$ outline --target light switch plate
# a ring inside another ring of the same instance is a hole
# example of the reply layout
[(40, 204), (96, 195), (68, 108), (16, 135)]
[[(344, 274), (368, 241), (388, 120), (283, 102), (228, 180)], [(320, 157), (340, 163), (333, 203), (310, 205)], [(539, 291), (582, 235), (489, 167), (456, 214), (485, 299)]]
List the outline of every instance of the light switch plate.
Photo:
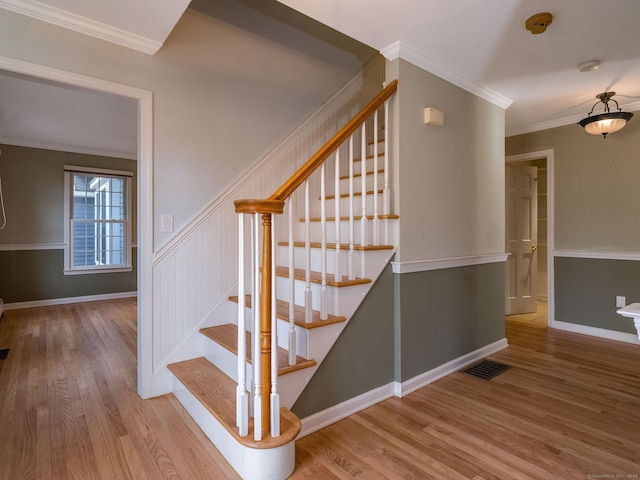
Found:
[(161, 217), (161, 226), (160, 231), (163, 233), (169, 233), (173, 232), (174, 226), (174, 219), (173, 215), (167, 214), (162, 214)]

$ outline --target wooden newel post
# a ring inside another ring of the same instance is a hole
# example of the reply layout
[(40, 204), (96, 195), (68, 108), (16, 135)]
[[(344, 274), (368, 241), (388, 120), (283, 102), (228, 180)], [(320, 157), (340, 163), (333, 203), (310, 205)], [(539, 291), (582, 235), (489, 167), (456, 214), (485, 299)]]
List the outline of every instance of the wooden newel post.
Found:
[(272, 225), (271, 214), (262, 214), (263, 228), (262, 265), (261, 280), (262, 290), (261, 294), (260, 313), (261, 378), (262, 404), (262, 431), (265, 436), (270, 433), (270, 399), (269, 394), (271, 386), (271, 338), (272, 334), (271, 329), (271, 306), (273, 291), (273, 287), (271, 283), (272, 273), (272, 249), (271, 245)]
[(261, 419), (254, 418), (254, 423), (260, 421), (263, 436), (270, 433), (270, 398), (269, 394), (271, 387), (271, 339), (272, 311), (271, 307), (274, 289), (272, 282), (272, 271), (274, 267), (272, 263), (272, 214), (282, 214), (284, 210), (284, 200), (270, 199), (244, 199), (234, 201), (237, 213), (262, 214), (263, 228), (263, 235), (261, 277), (260, 314), (260, 352), (261, 378), (253, 381), (259, 381), (261, 386), (261, 393), (262, 415)]

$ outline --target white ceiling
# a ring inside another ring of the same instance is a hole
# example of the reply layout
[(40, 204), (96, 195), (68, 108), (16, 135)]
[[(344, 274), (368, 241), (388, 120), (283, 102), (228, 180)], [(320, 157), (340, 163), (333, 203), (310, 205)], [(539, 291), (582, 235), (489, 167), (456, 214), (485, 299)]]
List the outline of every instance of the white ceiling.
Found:
[[(487, 97), (493, 94), (513, 101), (506, 111), (507, 135), (573, 123), (584, 117), (596, 101), (595, 95), (607, 90), (617, 91), (616, 100), (628, 110), (640, 108), (640, 2), (636, 0), (509, 0), (404, 0), (400, 1), (378, 0), (278, 0), (285, 4), (376, 49), (383, 50), (400, 41), (406, 52), (426, 69), (454, 83)], [(552, 13), (553, 21), (544, 34), (533, 35), (524, 28), (525, 20), (533, 14), (546, 11)], [(594, 59), (601, 60), (601, 68), (596, 71), (581, 74), (577, 68), (580, 63)]]
[[(506, 131), (510, 135), (575, 123), (589, 112), (598, 93), (612, 90), (618, 92), (615, 98), (626, 111), (640, 109), (640, 5), (639, 0), (510, 0), (400, 0), (278, 0), (284, 4), (392, 57), (399, 55), (457, 85), (506, 108)], [(160, 49), (191, 0), (111, 0), (107, 1), (65, 0), (0, 0), (0, 14), (4, 8), (151, 54)], [(36, 98), (21, 90), (18, 96), (4, 95), (0, 107), (0, 143), (15, 142), (25, 134), (18, 129), (30, 125), (32, 138), (39, 123), (23, 121), (29, 110), (36, 115), (38, 106), (54, 112), (57, 107), (44, 101), (53, 97), (42, 92), (43, 87), (60, 88), (38, 82), (28, 82), (20, 88), (32, 87), (43, 96), (40, 100), (7, 106), (7, 99)], [(121, 151), (122, 156), (135, 156), (135, 138), (120, 130), (110, 131), (109, 126), (120, 128), (125, 124), (117, 120), (97, 126), (83, 120), (69, 129), (78, 138), (95, 138), (98, 130), (107, 140), (92, 147), (100, 154), (101, 149)], [(84, 99), (89, 113), (99, 106), (114, 115), (130, 114), (132, 106), (127, 101), (84, 93)], [(544, 11), (553, 13), (553, 22), (545, 33), (535, 36), (525, 30), (524, 23), (529, 16)], [(85, 116), (81, 102), (73, 101), (74, 106), (65, 117), (57, 116), (57, 123)], [(585, 73), (578, 72), (578, 64), (594, 58), (602, 63), (597, 71)], [(16, 76), (0, 76), (0, 90), (6, 94), (7, 88), (16, 86)], [(78, 125), (91, 127), (89, 132), (78, 132)], [(68, 110), (70, 102), (62, 95), (61, 100)]]
[(34, 78), (0, 71), (0, 90), (3, 94), (0, 99), (0, 143), (22, 146), (131, 159), (137, 159), (137, 103), (129, 99), (61, 85)]

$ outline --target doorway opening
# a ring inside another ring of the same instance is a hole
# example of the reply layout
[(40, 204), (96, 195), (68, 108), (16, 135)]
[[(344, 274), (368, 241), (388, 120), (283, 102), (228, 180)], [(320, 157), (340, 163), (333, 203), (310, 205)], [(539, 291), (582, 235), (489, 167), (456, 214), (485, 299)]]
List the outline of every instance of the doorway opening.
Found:
[[(507, 267), (506, 275), (505, 306), (509, 320), (542, 327), (547, 326), (552, 327), (554, 319), (553, 278), (553, 150), (546, 150), (506, 157), (505, 169), (509, 170), (513, 167), (529, 167), (528, 170), (535, 172), (535, 199), (530, 200), (536, 203), (527, 210), (536, 216), (531, 219), (535, 236), (530, 243), (523, 242), (519, 249), (528, 249), (528, 263), (524, 262), (525, 267), (536, 268), (531, 273), (532, 283), (531, 290), (533, 297), (524, 309), (510, 308), (510, 290), (514, 290), (513, 286), (523, 279), (513, 278), (515, 274), (512, 266)], [(506, 250), (510, 257), (507, 263), (513, 265), (518, 253), (511, 253), (508, 238), (506, 244)], [(505, 184), (505, 201), (509, 202), (508, 184)], [(507, 203), (507, 212), (515, 210)], [(505, 227), (505, 232), (510, 232), (508, 223)]]
[(0, 70), (31, 77), (63, 86), (70, 89), (78, 89), (93, 92), (100, 95), (109, 95), (135, 101), (137, 105), (137, 261), (138, 320), (137, 324), (138, 350), (137, 360), (138, 392), (142, 398), (150, 398), (152, 389), (151, 384), (153, 375), (152, 362), (152, 259), (153, 218), (152, 216), (153, 138), (152, 124), (153, 120), (152, 92), (137, 88), (83, 75), (0, 56)]

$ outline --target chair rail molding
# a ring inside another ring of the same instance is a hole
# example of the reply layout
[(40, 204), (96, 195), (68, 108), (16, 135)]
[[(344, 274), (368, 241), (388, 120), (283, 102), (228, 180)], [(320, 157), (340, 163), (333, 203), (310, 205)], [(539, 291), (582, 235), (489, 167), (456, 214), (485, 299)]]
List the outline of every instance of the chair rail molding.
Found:
[(508, 254), (504, 253), (497, 253), (493, 254), (489, 254), (432, 259), (419, 260), (402, 262), (391, 262), (393, 273), (397, 274), (412, 273), (428, 271), (477, 265), (492, 263), (498, 263), (506, 261)]

